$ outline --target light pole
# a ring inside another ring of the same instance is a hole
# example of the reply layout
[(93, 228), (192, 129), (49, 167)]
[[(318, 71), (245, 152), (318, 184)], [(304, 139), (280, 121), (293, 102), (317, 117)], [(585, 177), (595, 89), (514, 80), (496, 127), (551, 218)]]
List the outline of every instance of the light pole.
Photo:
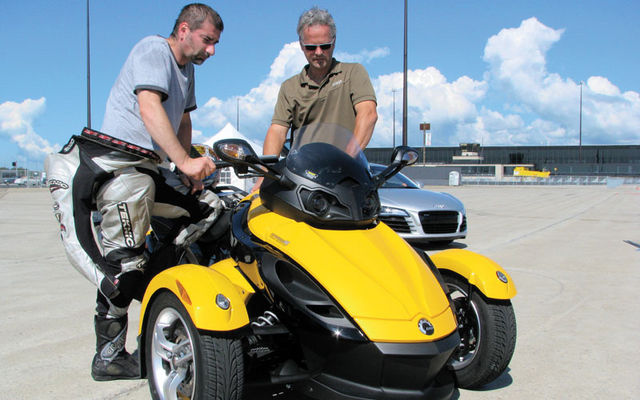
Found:
[(395, 129), (396, 125), (395, 120), (395, 94), (397, 91), (397, 89), (392, 89), (393, 97), (393, 126), (392, 130), (393, 132), (392, 143), (392, 147), (395, 148), (395, 140), (396, 136)]
[(582, 89), (583, 83), (581, 80), (580, 85), (580, 104), (579, 125), (579, 161), (581, 161), (581, 156), (582, 136)]
[(402, 136), (402, 145), (406, 147), (408, 143), (407, 120), (407, 23), (408, 19), (407, 14), (407, 0), (405, 0), (404, 3), (404, 51), (403, 74), (403, 97)]

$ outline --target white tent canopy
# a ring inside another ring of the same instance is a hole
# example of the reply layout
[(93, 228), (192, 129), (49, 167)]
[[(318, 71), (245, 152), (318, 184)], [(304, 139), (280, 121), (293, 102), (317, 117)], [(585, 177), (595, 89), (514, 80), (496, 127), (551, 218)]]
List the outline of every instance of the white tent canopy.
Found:
[[(225, 139), (233, 138), (246, 140), (258, 155), (262, 155), (263, 149), (262, 144), (261, 144), (249, 139), (233, 127), (231, 123), (227, 123), (220, 131), (210, 138), (202, 143), (212, 147), (214, 143), (220, 140)], [(226, 184), (235, 186), (248, 192), (252, 189), (255, 179), (239, 179), (235, 173), (230, 173), (231, 168), (226, 168), (221, 171), (221, 184)]]
[(252, 147), (257, 154), (261, 156), (263, 149), (262, 144), (254, 141), (248, 138), (241, 133), (233, 127), (231, 123), (227, 123), (221, 130), (209, 139), (203, 143), (212, 147), (214, 142), (224, 139), (234, 138), (246, 140)]

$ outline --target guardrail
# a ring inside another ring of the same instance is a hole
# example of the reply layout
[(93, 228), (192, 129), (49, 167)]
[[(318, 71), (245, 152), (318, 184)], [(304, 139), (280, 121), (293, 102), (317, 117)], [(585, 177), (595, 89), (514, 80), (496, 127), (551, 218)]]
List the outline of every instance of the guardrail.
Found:
[(596, 176), (551, 176), (547, 178), (529, 177), (504, 177), (501, 179), (496, 179), (495, 177), (467, 176), (462, 175), (461, 182), (464, 185), (599, 185), (616, 186), (629, 184), (630, 185), (640, 185), (640, 177), (618, 177)]

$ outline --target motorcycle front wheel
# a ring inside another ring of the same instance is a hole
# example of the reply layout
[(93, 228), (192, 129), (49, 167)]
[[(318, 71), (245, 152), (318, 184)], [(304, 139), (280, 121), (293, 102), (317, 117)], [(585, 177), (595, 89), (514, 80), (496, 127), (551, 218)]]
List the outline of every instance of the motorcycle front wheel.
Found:
[(505, 371), (514, 353), (516, 340), (516, 323), (514, 310), (510, 301), (489, 299), (477, 290), (473, 290), (469, 301), (469, 286), (468, 281), (459, 276), (449, 273), (442, 273), (443, 278), (449, 289), (449, 294), (455, 309), (461, 341), (460, 347), (452, 355), (451, 364), (454, 370), (459, 387), (467, 389), (479, 388), (493, 381)]
[(157, 400), (184, 399), (198, 400), (219, 399), (239, 400), (243, 397), (244, 375), (244, 368), (241, 342), (235, 339), (219, 338), (197, 330), (190, 318), (188, 313), (176, 296), (168, 292), (159, 295), (154, 301), (151, 307), (145, 330), (145, 358), (147, 375), (152, 398)]

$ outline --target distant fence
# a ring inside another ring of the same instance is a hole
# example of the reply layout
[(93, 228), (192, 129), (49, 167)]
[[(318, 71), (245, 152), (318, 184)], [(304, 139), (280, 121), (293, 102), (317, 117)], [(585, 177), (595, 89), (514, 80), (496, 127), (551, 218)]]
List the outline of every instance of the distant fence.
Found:
[(551, 176), (547, 178), (527, 177), (508, 177), (498, 180), (493, 177), (467, 176), (462, 176), (461, 181), (462, 185), (599, 185), (616, 186), (628, 184), (631, 185), (640, 185), (640, 177), (618, 177), (596, 176), (570, 176), (563, 175), (559, 176)]

